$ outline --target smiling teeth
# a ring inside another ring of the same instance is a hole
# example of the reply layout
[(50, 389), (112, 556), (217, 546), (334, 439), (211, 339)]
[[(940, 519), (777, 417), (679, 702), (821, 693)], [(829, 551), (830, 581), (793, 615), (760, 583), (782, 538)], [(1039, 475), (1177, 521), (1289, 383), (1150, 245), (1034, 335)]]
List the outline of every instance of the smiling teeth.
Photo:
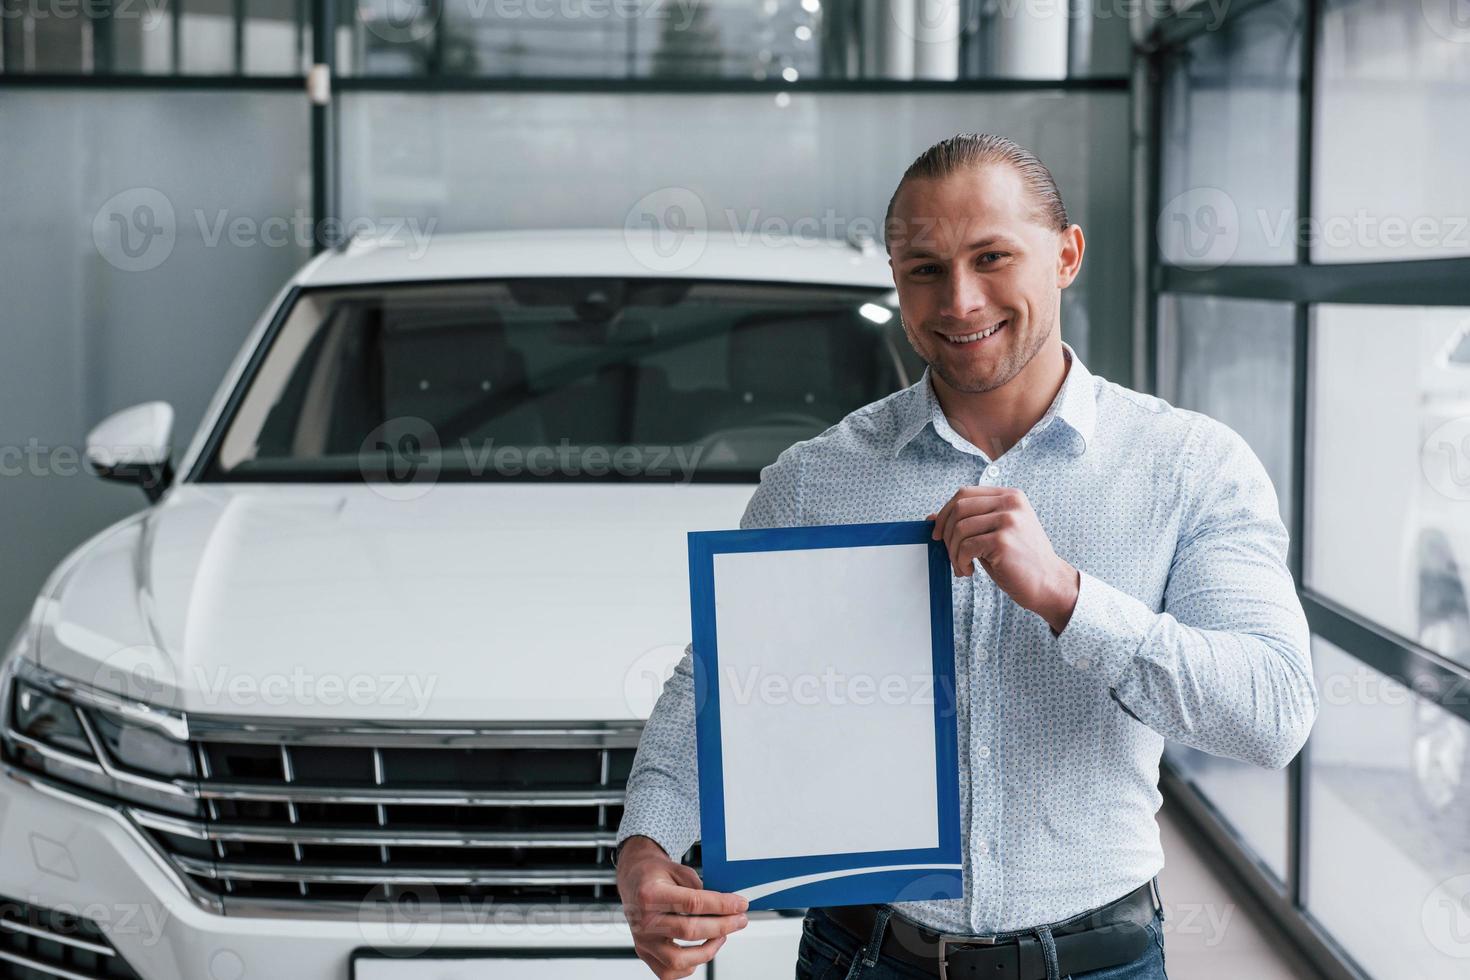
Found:
[(969, 343), (990, 336), (1004, 325), (1004, 320), (1002, 322), (986, 330), (972, 334), (948, 337), (952, 342), (959, 343)]

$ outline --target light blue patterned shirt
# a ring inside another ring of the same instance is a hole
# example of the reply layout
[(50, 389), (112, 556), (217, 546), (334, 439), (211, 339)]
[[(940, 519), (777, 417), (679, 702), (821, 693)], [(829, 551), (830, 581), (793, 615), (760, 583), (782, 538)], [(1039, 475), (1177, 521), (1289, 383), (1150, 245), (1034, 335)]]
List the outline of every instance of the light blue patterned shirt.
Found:
[[(1237, 433), (1218, 421), (1092, 375), (1065, 344), (1069, 368), (1057, 398), (1028, 434), (994, 461), (950, 427), (926, 374), (915, 384), (854, 412), (815, 438), (791, 446), (766, 468), (741, 522), (742, 528), (920, 520), (966, 485), (1005, 485), (1023, 490), (1058, 554), (1082, 572), (1077, 605), (1061, 635), (999, 590), (983, 571), (952, 581), (965, 890), (962, 898), (893, 902), (897, 913), (949, 932), (987, 934), (1049, 924), (1116, 899), (1153, 877), (1165, 864), (1157, 826), (1159, 761), (1166, 737), (1210, 753), (1269, 767), (1284, 767), (1301, 748), (1318, 711), (1305, 620), (1285, 559), (1288, 543), (1273, 487), (1260, 461)], [(700, 836), (691, 651), (687, 649), (652, 710), (635, 756), (617, 840), (645, 834), (678, 859)], [(884, 793), (883, 772), (872, 773), (873, 793)]]

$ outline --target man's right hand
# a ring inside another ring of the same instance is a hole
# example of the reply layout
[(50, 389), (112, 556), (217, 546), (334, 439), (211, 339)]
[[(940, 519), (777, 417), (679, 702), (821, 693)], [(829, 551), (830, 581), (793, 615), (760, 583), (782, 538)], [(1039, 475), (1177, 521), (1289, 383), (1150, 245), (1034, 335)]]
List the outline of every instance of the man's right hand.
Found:
[[(715, 956), (729, 934), (746, 926), (748, 901), (736, 894), (705, 890), (696, 871), (670, 858), (653, 838), (637, 835), (628, 838), (618, 856), (617, 883), (624, 911), (631, 928), (637, 954), (661, 980), (687, 977)], [(704, 941), (687, 947), (676, 943), (674, 939)]]

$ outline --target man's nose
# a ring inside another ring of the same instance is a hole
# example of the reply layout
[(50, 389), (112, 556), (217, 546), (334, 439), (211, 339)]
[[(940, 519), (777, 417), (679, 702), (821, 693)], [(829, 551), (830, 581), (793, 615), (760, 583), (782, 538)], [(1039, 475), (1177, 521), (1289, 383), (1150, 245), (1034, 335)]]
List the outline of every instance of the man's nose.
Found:
[(988, 298), (979, 277), (972, 272), (958, 268), (949, 278), (940, 313), (945, 317), (960, 320), (968, 319), (988, 307)]

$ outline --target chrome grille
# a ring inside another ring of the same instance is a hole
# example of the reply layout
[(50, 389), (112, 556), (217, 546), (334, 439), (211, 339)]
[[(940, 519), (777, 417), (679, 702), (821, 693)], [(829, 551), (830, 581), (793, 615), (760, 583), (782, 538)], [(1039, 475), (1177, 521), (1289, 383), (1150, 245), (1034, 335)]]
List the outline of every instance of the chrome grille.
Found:
[[(4, 771), (43, 790), (114, 808), (168, 858), (181, 884), (208, 908), (245, 915), (285, 901), (327, 915), (357, 915), (367, 901), (472, 902), (470, 912), (492, 902), (528, 906), (614, 906), (618, 900), (611, 856), (642, 723), (637, 721), (403, 724), (186, 715), (90, 688), (19, 659), (9, 662), (0, 703)], [(698, 867), (697, 844), (681, 860)], [(14, 690), (26, 690), (24, 720)]]
[(198, 886), (222, 897), (364, 901), (411, 890), (421, 898), (526, 903), (616, 903), (615, 872), (609, 857), (621, 817), (626, 781), (636, 747), (636, 726), (588, 735), (572, 731), (482, 732), (470, 740), (489, 744), (424, 745), (422, 736), (407, 733), (400, 742), (385, 732), (373, 745), (229, 741), (214, 733), (193, 743), (202, 777), (197, 783), (204, 814), (194, 819), (135, 808), (128, 811)]
[(0, 897), (0, 980), (38, 980), (42, 978), (60, 978), (64, 980), (138, 980), (138, 976), (118, 954), (97, 924), (85, 918)]

